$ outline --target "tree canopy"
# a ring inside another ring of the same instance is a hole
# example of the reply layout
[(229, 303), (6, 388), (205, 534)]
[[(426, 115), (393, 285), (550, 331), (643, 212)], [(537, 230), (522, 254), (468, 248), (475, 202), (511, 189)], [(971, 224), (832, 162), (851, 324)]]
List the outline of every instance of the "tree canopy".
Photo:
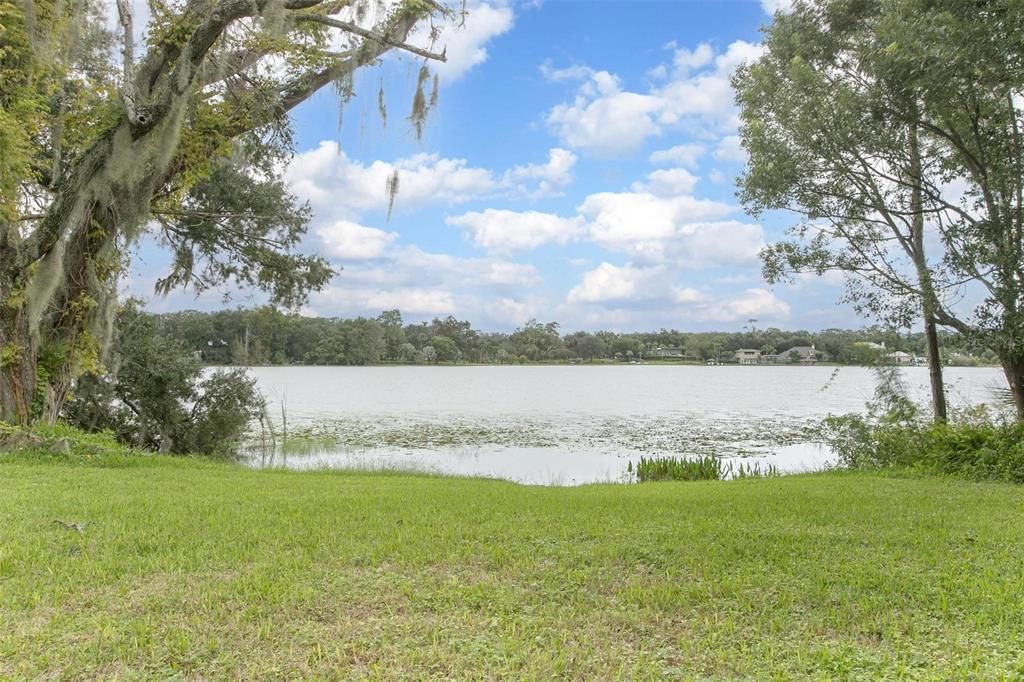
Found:
[(310, 215), (282, 185), (277, 173), (292, 151), (288, 113), (323, 87), (334, 84), (343, 100), (351, 95), (353, 74), (394, 49), (422, 62), (409, 118), (418, 133), (437, 93), (430, 93), (429, 61), (446, 59), (443, 49), (418, 47), (409, 41), (417, 26), (430, 33), (419, 44), (437, 42), (436, 20), (454, 16), (454, 11), (431, 0), (403, 0), (389, 5), (359, 0), (191, 0), (148, 3), (152, 14), (144, 31), (137, 31), (128, 0), (116, 1), (119, 33), (107, 28), (106, 5), (93, 0), (0, 1), (0, 420), (25, 421), (41, 414), (54, 419), (78, 376), (97, 367), (111, 338), (119, 276), (126, 270), (128, 248), (150, 233), (173, 252), (172, 269), (159, 280), (158, 291), (189, 285), (201, 289), (228, 282), (265, 288), (276, 302), (293, 306), (332, 275), (325, 261), (295, 250)]
[[(937, 3), (930, 0), (836, 0), (809, 2), (800, 0), (791, 14), (780, 14), (766, 31), (766, 55), (738, 73), (736, 82), (743, 118), (742, 139), (751, 159), (741, 183), (742, 199), (752, 210), (789, 209), (804, 218), (791, 230), (792, 239), (772, 245), (764, 252), (765, 276), (774, 281), (792, 272), (841, 270), (855, 275), (847, 279), (849, 298), (869, 313), (902, 324), (920, 314), (998, 351), (1020, 415), (1024, 419), (1024, 283), (1021, 279), (1024, 219), (1024, 181), (1020, 121), (1024, 80), (1024, 7), (1012, 0), (987, 0), (975, 3)], [(978, 305), (962, 306), (965, 294), (979, 299)], [(925, 254), (926, 242), (935, 256)]]

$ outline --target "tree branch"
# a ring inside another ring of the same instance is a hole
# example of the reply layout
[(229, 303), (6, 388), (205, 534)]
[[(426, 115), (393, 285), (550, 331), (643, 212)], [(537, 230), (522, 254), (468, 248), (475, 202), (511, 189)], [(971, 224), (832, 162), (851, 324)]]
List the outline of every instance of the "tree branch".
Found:
[(390, 47), (401, 49), (426, 59), (443, 62), (447, 62), (446, 49), (439, 53), (431, 52), (361, 27), (355, 24), (324, 16), (312, 14), (302, 14), (294, 17), (295, 21), (306, 21), (324, 24), (362, 37), (368, 40), (377, 42)]

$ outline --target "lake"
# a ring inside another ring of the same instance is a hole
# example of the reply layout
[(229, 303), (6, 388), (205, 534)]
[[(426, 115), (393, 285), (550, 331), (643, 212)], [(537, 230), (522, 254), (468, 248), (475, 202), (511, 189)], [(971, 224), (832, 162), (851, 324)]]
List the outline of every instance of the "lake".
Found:
[[(279, 436), (286, 415), (288, 436), (284, 452), (253, 454), (251, 462), (299, 469), (324, 467), (413, 469), (462, 475), (491, 476), (530, 484), (567, 485), (628, 480), (627, 468), (642, 455), (719, 455), (730, 461), (773, 465), (786, 472), (820, 469), (833, 463), (829, 452), (815, 442), (814, 426), (826, 415), (863, 411), (874, 390), (874, 372), (862, 367), (752, 366), (568, 365), (564, 366), (491, 366), (255, 367), (250, 370), (270, 404), (270, 414)], [(953, 407), (991, 401), (994, 388), (1004, 384), (998, 368), (947, 368), (945, 376)], [(920, 366), (902, 369), (911, 396), (925, 404), (928, 399), (928, 371)]]

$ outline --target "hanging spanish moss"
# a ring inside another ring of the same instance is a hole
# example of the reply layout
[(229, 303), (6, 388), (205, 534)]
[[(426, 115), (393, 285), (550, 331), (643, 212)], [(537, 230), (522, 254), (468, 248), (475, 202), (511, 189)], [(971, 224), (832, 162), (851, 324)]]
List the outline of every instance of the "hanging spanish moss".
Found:
[(430, 107), (424, 92), (424, 85), (431, 75), (425, 63), (420, 68), (410, 116), (410, 121), (415, 129), (417, 140), (421, 139)]
[(429, 104), (429, 109), (433, 109), (437, 106), (439, 98), (439, 79), (438, 74), (435, 73), (433, 77), (433, 81), (431, 94)]
[(387, 219), (389, 222), (399, 190), (399, 173), (397, 167), (388, 178), (386, 182), (386, 192), (388, 199), (388, 204)]

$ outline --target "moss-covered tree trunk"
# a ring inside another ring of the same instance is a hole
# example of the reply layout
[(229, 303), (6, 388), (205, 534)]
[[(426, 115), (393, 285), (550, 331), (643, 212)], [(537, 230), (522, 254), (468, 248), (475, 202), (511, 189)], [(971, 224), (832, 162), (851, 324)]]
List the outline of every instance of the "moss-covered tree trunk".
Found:
[[(36, 361), (38, 349), (28, 326), (24, 306), (9, 296), (8, 300), (0, 301), (0, 421), (17, 424), (27, 424), (31, 417), (32, 404), (36, 389)], [(0, 291), (13, 291), (12, 287), (0, 285)]]

